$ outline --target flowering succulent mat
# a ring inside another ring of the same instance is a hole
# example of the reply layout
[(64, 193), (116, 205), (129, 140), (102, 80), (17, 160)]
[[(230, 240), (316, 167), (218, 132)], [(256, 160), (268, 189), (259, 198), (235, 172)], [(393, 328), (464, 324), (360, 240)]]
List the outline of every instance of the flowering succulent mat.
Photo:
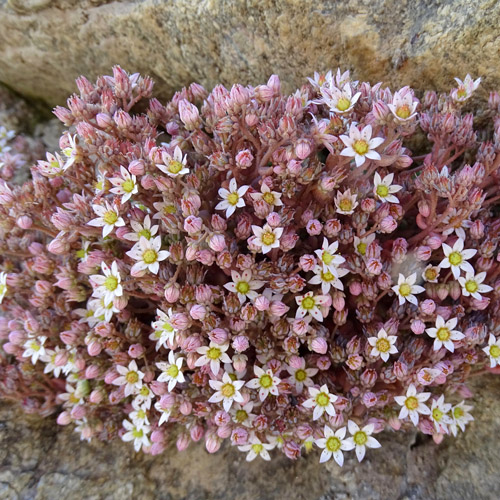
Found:
[(30, 181), (16, 182), (16, 172), (31, 164), (22, 138), (0, 128), (0, 309), (0, 397), (21, 401), (25, 410), (46, 415), (57, 411), (59, 425), (73, 424), (83, 439), (111, 440), (117, 436), (150, 454), (160, 454), (173, 439), (180, 451), (203, 438), (207, 451), (216, 452), (226, 438), (250, 459), (270, 459), (269, 451), (277, 447), (291, 459), (318, 447), (321, 462), (332, 459), (342, 466), (345, 454), (355, 453), (360, 462), (368, 449), (381, 447), (375, 435), (388, 427), (401, 432), (415, 426), (439, 443), (446, 434), (456, 435), (474, 418), (467, 378), (495, 368), (500, 359), (498, 323), (500, 268), (497, 249), (499, 236), (500, 98), (496, 92), (481, 106), (470, 99), (480, 82), (468, 76), (446, 95), (428, 91), (418, 98), (408, 86), (394, 92), (382, 86), (352, 81), (348, 72), (317, 74), (291, 96), (284, 96), (276, 75), (260, 87), (218, 86), (210, 93), (196, 83), (178, 93), (165, 105), (152, 97), (153, 80), (114, 67), (112, 76), (100, 77), (94, 85), (82, 76), (76, 81), (80, 94), (68, 98), (68, 108), (56, 107), (55, 114), (68, 128), (60, 139), (60, 150), (32, 165)]

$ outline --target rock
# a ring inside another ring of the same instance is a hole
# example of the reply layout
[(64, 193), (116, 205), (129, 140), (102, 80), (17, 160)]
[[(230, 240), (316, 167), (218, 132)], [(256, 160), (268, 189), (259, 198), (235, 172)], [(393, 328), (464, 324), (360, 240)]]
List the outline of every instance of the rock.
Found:
[(383, 448), (371, 450), (360, 465), (351, 453), (342, 469), (332, 462), (320, 466), (317, 452), (293, 462), (275, 452), (270, 464), (259, 459), (247, 464), (244, 454), (226, 445), (216, 455), (209, 455), (200, 444), (191, 445), (183, 454), (172, 449), (157, 457), (135, 454), (130, 444), (119, 442), (106, 443), (81, 441), (71, 429), (58, 427), (51, 419), (42, 420), (23, 414), (12, 405), (0, 402), (0, 500), (51, 500), (58, 498), (77, 500), (201, 500), (211, 499), (230, 500), (280, 499), (287, 498), (310, 500), (448, 500), (455, 497), (464, 500), (497, 500), (500, 483), (498, 468), (500, 449), (495, 438), (500, 432), (500, 377), (488, 376), (472, 384), (474, 390), (475, 420), (459, 438), (446, 438), (439, 447), (429, 438), (420, 434), (384, 433), (378, 436)]
[(91, 79), (101, 74), (110, 74), (112, 65), (119, 64), (129, 71), (148, 74), (156, 80), (158, 96), (164, 98), (195, 80), (209, 88), (220, 82), (230, 85), (236, 81), (247, 84), (263, 83), (273, 73), (279, 74), (289, 91), (301, 85), (313, 71), (340, 67), (353, 69), (357, 78), (374, 82), (383, 81), (398, 87), (408, 84), (420, 89), (448, 90), (454, 83), (453, 76), (483, 76), (486, 90), (500, 86), (500, 74), (496, 66), (500, 44), (497, 27), (500, 21), (500, 3), (494, 0), (450, 0), (413, 2), (408, 0), (354, 0), (347, 2), (304, 0), (180, 0), (165, 2), (138, 0), (2, 0), (0, 4), (0, 81), (26, 96), (42, 99), (52, 105), (64, 103), (67, 97), (76, 90), (74, 79), (82, 73)]

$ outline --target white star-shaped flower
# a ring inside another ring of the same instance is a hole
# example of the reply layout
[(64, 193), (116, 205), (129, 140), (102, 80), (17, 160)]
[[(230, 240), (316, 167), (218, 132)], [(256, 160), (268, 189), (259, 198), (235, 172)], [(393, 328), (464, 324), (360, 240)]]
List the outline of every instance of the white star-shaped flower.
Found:
[(445, 322), (444, 318), (438, 315), (436, 321), (435, 328), (427, 328), (426, 332), (430, 337), (435, 338), (433, 348), (435, 352), (444, 347), (451, 352), (454, 352), (454, 341), (464, 339), (464, 334), (457, 330), (453, 330), (456, 326), (458, 322), (458, 318), (452, 318)]
[(185, 380), (185, 378), (182, 371), (181, 371), (184, 359), (183, 357), (177, 355), (171, 350), (168, 357), (168, 362), (157, 362), (155, 366), (163, 372), (159, 375), (158, 380), (160, 382), (168, 382), (168, 391), (171, 392), (175, 387), (179, 383), (183, 383)]
[(269, 224), (265, 224), (262, 228), (256, 225), (252, 225), (252, 230), (255, 236), (253, 243), (255, 246), (260, 247), (263, 254), (267, 253), (274, 248), (279, 248), (280, 244), (280, 239), (283, 233), (283, 228), (272, 228)]
[(323, 384), (319, 389), (312, 387), (307, 388), (311, 397), (302, 403), (302, 406), (306, 408), (314, 408), (313, 413), (313, 420), (318, 420), (325, 412), (331, 416), (335, 416), (336, 412), (333, 404), (339, 397), (329, 392), (327, 384)]
[(226, 412), (230, 411), (233, 402), (240, 403), (244, 403), (245, 399), (239, 390), (245, 385), (245, 381), (237, 380), (233, 381), (229, 374), (225, 372), (222, 377), (222, 381), (209, 380), (210, 387), (216, 391), (207, 402), (214, 403), (223, 402), (223, 407)]
[(383, 202), (394, 203), (399, 203), (399, 199), (393, 194), (399, 192), (402, 188), (402, 186), (396, 185), (391, 185), (394, 178), (394, 174), (392, 173), (386, 175), (383, 180), (380, 175), (375, 171), (374, 180), (374, 194), (379, 200)]
[(345, 438), (347, 427), (342, 427), (335, 431), (332, 430), (329, 426), (325, 425), (324, 428), (324, 437), (315, 440), (315, 444), (320, 448), (323, 449), (320, 459), (320, 463), (323, 463), (329, 460), (333, 457), (339, 466), (342, 467), (344, 462), (344, 457), (342, 451), (348, 451), (354, 449), (356, 445), (352, 442)]
[(105, 201), (105, 207), (97, 204), (93, 204), (92, 207), (94, 211), (99, 217), (93, 219), (86, 224), (96, 227), (103, 227), (103, 237), (105, 237), (111, 233), (115, 227), (121, 227), (125, 225), (123, 218), (119, 216), (119, 212), (117, 208), (110, 205), (108, 201)]
[(236, 208), (241, 208), (245, 206), (244, 196), (249, 188), (249, 186), (245, 185), (238, 188), (235, 178), (231, 178), (229, 185), (229, 190), (224, 188), (220, 188), (218, 192), (219, 195), (223, 200), (217, 204), (215, 208), (217, 210), (226, 210), (226, 218), (229, 218), (235, 212)]
[(252, 272), (248, 269), (240, 273), (236, 271), (231, 271), (232, 282), (224, 284), (225, 289), (237, 294), (241, 304), (245, 302), (247, 298), (252, 301), (259, 295), (256, 291), (266, 284), (262, 281), (256, 280), (252, 280)]
[(121, 177), (114, 177), (109, 179), (110, 181), (115, 187), (109, 191), (115, 194), (122, 195), (121, 202), (122, 204), (127, 202), (132, 196), (138, 192), (138, 188), (136, 176), (131, 174), (124, 166), (120, 166), (120, 171)]
[(398, 284), (392, 288), (398, 297), (400, 306), (402, 305), (407, 301), (415, 305), (418, 305), (418, 301), (414, 294), (425, 292), (425, 288), (415, 284), (417, 276), (416, 273), (414, 273), (407, 277), (400, 273), (398, 280)]
[(366, 158), (374, 160), (380, 160), (381, 158), (379, 153), (374, 150), (384, 142), (384, 138), (378, 137), (372, 139), (372, 129), (371, 125), (367, 125), (360, 131), (355, 124), (351, 124), (349, 132), (349, 136), (341, 135), (340, 138), (347, 147), (341, 151), (341, 155), (350, 157), (354, 157), (357, 168), (365, 163)]
[(175, 177), (182, 176), (189, 173), (189, 170), (186, 166), (187, 161), (187, 157), (182, 155), (182, 152), (179, 146), (176, 146), (174, 152), (173, 156), (166, 151), (162, 151), (161, 155), (163, 164), (156, 164), (157, 168), (166, 174), (171, 177)]
[(394, 400), (402, 407), (399, 414), (398, 419), (403, 419), (409, 416), (412, 422), (416, 427), (418, 424), (420, 414), (425, 415), (430, 415), (430, 408), (423, 403), (428, 400), (431, 395), (430, 392), (417, 393), (416, 388), (412, 383), (408, 388), (405, 396), (395, 396)]
[(126, 252), (128, 256), (137, 261), (132, 267), (130, 273), (131, 271), (132, 276), (138, 276), (142, 274), (147, 270), (154, 274), (157, 274), (159, 270), (159, 263), (170, 256), (170, 252), (165, 250), (160, 250), (161, 246), (161, 236), (158, 236), (148, 241), (145, 237), (141, 237), (138, 242), (134, 245), (130, 251)]
[(487, 293), (493, 290), (491, 286), (483, 284), (483, 282), (486, 276), (486, 272), (481, 272), (475, 275), (467, 272), (465, 277), (459, 277), (458, 280), (462, 288), (462, 294), (465, 296), (471, 296), (477, 300), (483, 299), (481, 293)]
[(372, 348), (370, 354), (373, 356), (379, 357), (385, 362), (390, 358), (390, 354), (394, 354), (398, 352), (395, 343), (398, 336), (388, 335), (384, 328), (381, 328), (376, 337), (372, 337), (368, 338), (368, 343)]
[(474, 269), (470, 263), (466, 261), (472, 258), (477, 253), (476, 249), (464, 249), (464, 240), (458, 238), (452, 248), (444, 242), (442, 246), (445, 257), (440, 263), (438, 267), (445, 268), (451, 268), (454, 278), (458, 279), (460, 275), (460, 271), (463, 270), (467, 273), (474, 274)]
[(378, 448), (382, 445), (374, 438), (372, 436), (374, 429), (374, 424), (368, 424), (361, 428), (356, 423), (349, 419), (348, 424), (348, 428), (351, 435), (346, 441), (348, 445), (354, 447), (357, 458), (360, 463), (363, 459), (366, 452), (366, 448)]

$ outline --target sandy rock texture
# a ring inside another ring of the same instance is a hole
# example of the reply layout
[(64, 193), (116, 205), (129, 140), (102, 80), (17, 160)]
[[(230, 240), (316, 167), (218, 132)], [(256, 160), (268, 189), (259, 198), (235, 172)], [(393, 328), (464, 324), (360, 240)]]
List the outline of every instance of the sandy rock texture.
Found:
[(488, 376), (475, 383), (475, 420), (466, 433), (456, 439), (448, 438), (438, 447), (424, 435), (403, 435), (386, 432), (378, 436), (383, 448), (371, 451), (359, 466), (351, 453), (342, 470), (334, 463), (319, 465), (317, 453), (294, 462), (275, 452), (270, 463), (259, 460), (247, 464), (243, 454), (227, 446), (214, 455), (209, 455), (201, 445), (192, 445), (182, 454), (173, 450), (157, 457), (135, 455), (131, 447), (121, 441), (110, 444), (80, 442), (79, 437), (69, 429), (57, 427), (51, 419), (42, 420), (24, 415), (8, 403), (0, 403), (0, 500), (51, 500), (55, 499), (96, 500), (279, 500), (286, 498), (299, 500), (497, 500), (500, 489), (500, 450), (497, 437), (500, 432), (500, 377)]
[(485, 88), (500, 88), (500, 38), (498, 34), (500, 19), (500, 2), (493, 0), (354, 0), (343, 2), (333, 0), (57, 0), (0, 0), (0, 80), (23, 95), (42, 99), (51, 105), (64, 103), (69, 94), (75, 91), (74, 79), (81, 74), (93, 78), (101, 74), (110, 74), (112, 64), (119, 64), (129, 71), (152, 75), (157, 83), (157, 91), (161, 97), (167, 97), (184, 85), (196, 80), (209, 88), (220, 82), (230, 85), (236, 81), (247, 84), (263, 83), (273, 73), (279, 74), (290, 90), (303, 83), (305, 77), (317, 70), (341, 67), (355, 69), (356, 78), (421, 88), (449, 89), (455, 75), (463, 78), (466, 73), (484, 77)]

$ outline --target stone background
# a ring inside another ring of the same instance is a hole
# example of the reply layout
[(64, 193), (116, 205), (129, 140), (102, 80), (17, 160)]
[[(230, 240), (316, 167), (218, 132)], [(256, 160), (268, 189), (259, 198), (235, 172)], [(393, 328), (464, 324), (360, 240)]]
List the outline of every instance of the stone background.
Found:
[(316, 71), (332, 68), (354, 69), (356, 78), (390, 83), (398, 87), (408, 84), (420, 88), (449, 89), (455, 76), (462, 78), (467, 74), (484, 77), (484, 88), (500, 88), (500, 40), (499, 35), (500, 3), (496, 0), (163, 0), (0, 0), (0, 81), (23, 95), (43, 100), (51, 105), (64, 103), (69, 94), (76, 90), (74, 79), (81, 74), (93, 79), (100, 74), (110, 74), (112, 65), (120, 63), (127, 71), (147, 73), (155, 79), (160, 97), (167, 97), (182, 86), (197, 81), (210, 89), (219, 82), (229, 85), (237, 81), (244, 84), (264, 83), (273, 72), (279, 74), (289, 91), (303, 83), (305, 77)]
[(135, 454), (130, 444), (117, 441), (110, 444), (81, 442), (71, 429), (58, 427), (52, 419), (43, 420), (24, 415), (12, 405), (0, 402), (0, 500), (9, 500), (240, 500), (498, 500), (500, 488), (498, 437), (500, 433), (500, 377), (491, 375), (472, 382), (474, 391), (475, 419), (466, 432), (455, 439), (447, 437), (439, 447), (429, 438), (420, 434), (385, 433), (378, 435), (383, 448), (369, 451), (364, 461), (359, 465), (351, 452), (342, 470), (332, 461), (320, 466), (318, 452), (293, 462), (277, 452), (273, 452), (273, 460), (268, 463), (258, 459), (251, 463), (245, 462), (245, 455), (226, 445), (216, 455), (208, 455), (201, 443), (193, 444), (183, 453), (172, 449), (157, 457)]
[[(196, 80), (209, 88), (219, 82), (230, 85), (235, 81), (256, 84), (266, 81), (270, 74), (278, 73), (290, 91), (315, 70), (334, 68), (353, 69), (356, 78), (390, 83), (398, 87), (409, 84), (419, 88), (449, 89), (455, 76), (483, 76), (483, 92), (500, 85), (500, 3), (495, 0), (352, 0), (345, 2), (310, 0), (116, 0), (0, 0), (0, 80), (14, 91), (37, 102), (40, 110), (63, 102), (76, 88), (73, 80), (82, 73), (92, 79), (101, 74), (110, 74), (112, 64), (121, 64), (125, 69), (151, 75), (157, 81), (156, 94), (165, 98), (184, 85)], [(292, 462), (276, 452), (270, 464), (258, 460), (247, 465), (244, 455), (227, 446), (211, 457), (200, 444), (180, 454), (173, 450), (158, 457), (135, 455), (131, 446), (117, 441), (111, 444), (81, 442), (73, 430), (57, 427), (52, 419), (41, 420), (23, 414), (13, 406), (0, 401), (0, 500), (155, 500), (272, 500), (276, 499), (311, 500), (483, 500), (500, 498), (500, 378), (489, 376), (474, 382), (475, 422), (457, 439), (448, 438), (438, 447), (424, 435), (389, 433), (381, 435), (382, 449), (371, 451), (360, 466), (351, 456), (341, 470), (336, 464), (318, 465), (318, 454)], [(51, 150), (56, 149), (60, 128), (54, 121), (35, 125), (40, 119), (39, 112), (0, 87), (0, 122), (11, 128), (29, 130)]]

